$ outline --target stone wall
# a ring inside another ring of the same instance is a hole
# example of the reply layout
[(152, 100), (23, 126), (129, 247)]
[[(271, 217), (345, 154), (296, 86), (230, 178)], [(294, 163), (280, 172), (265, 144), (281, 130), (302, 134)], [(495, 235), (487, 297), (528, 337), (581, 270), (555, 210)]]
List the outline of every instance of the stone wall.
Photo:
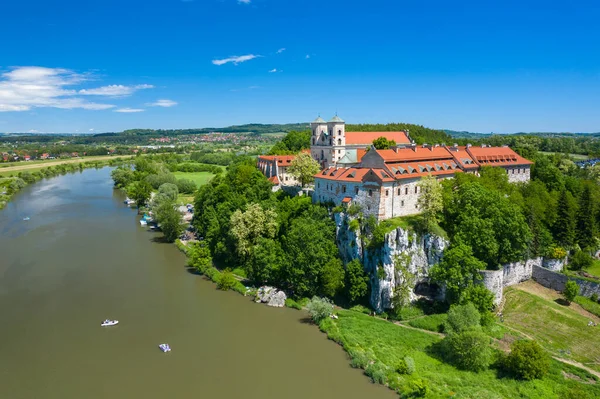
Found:
[(522, 182), (528, 182), (530, 179), (530, 165), (521, 165), (523, 166), (512, 167), (514, 166), (507, 167), (503, 167), (507, 170), (508, 178), (509, 182), (513, 183)]
[(580, 295), (588, 297), (595, 293), (600, 295), (600, 282), (597, 283), (576, 278), (571, 278), (563, 274), (557, 273), (542, 267), (533, 267), (533, 279), (540, 284), (546, 287), (562, 292), (564, 290), (566, 282), (570, 279), (576, 281), (580, 288)]
[(566, 261), (566, 259), (548, 259), (544, 258), (542, 266), (546, 269), (553, 271), (558, 272), (562, 271), (565, 265)]
[(515, 285), (528, 280), (532, 278), (533, 270), (534, 267), (541, 267), (542, 263), (542, 258), (535, 258), (524, 261), (511, 263), (505, 265), (499, 270), (488, 270), (480, 271), (482, 278), (481, 283), (489, 290), (493, 293), (495, 298), (494, 303), (498, 306), (502, 300), (503, 290), (504, 287)]

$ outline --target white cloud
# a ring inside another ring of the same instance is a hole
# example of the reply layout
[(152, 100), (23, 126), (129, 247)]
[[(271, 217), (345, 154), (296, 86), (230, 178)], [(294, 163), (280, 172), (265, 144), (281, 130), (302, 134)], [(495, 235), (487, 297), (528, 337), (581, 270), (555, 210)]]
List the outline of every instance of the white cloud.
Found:
[(115, 110), (114, 111), (114, 112), (125, 113), (135, 113), (142, 112), (146, 111), (144, 109), (128, 108), (120, 108)]
[(96, 88), (77, 90), (71, 87), (92, 79), (90, 73), (80, 74), (67, 69), (28, 66), (26, 67), (17, 67), (7, 72), (0, 74), (0, 112), (11, 112), (28, 111), (34, 108), (82, 109), (93, 110), (104, 110), (116, 107), (112, 104), (92, 102), (81, 96), (89, 95), (116, 97), (130, 95), (138, 90), (152, 88), (153, 86), (144, 84), (135, 86), (113, 85)]
[(311, 56), (307, 54), (305, 57), (307, 59), (311, 58), (309, 57)]
[(278, 71), (275, 67), (274, 69), (267, 71), (270, 73), (274, 73), (278, 72)]
[(251, 2), (251, 0), (238, 0), (238, 3), (241, 4), (250, 4)]
[(229, 63), (234, 63), (234, 65), (238, 65), (240, 63), (245, 62), (259, 57), (261, 56), (257, 55), (249, 54), (250, 55), (237, 56), (233, 56), (228, 58), (222, 59), (218, 59), (211, 61), (215, 65), (223, 65)]
[(248, 89), (252, 90), (260, 88), (260, 86), (253, 85), (255, 86), (249, 86)]
[(94, 132), (95, 129), (94, 128), (90, 128), (89, 131), (90, 132)]
[(287, 49), (285, 48), (281, 48), (277, 50), (277, 54), (279, 54), (285, 51)]
[(89, 89), (82, 89), (78, 91), (78, 94), (83, 95), (93, 95), (106, 96), (117, 97), (128, 96), (132, 94), (136, 91), (144, 89), (149, 89), (154, 88), (154, 85), (142, 84), (140, 85), (131, 86), (119, 85), (112, 85)]
[(167, 99), (160, 99), (155, 102), (151, 103), (147, 103), (146, 106), (150, 106), (167, 107), (171, 107), (177, 105), (178, 103), (174, 101)]

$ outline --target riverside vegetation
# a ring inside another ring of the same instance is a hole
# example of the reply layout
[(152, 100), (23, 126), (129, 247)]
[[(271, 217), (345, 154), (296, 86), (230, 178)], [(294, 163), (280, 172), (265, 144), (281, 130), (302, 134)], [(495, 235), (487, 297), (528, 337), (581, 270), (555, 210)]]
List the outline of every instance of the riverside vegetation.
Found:
[[(540, 340), (540, 325), (525, 334), (507, 329), (492, 314), (492, 295), (478, 284), (478, 269), (496, 269), (503, 263), (540, 255), (559, 258), (568, 255), (588, 260), (597, 245), (598, 189), (593, 178), (593, 170), (578, 168), (567, 156), (535, 154), (531, 182), (517, 185), (509, 184), (505, 174), (494, 168), (483, 168), (480, 179), (465, 174), (441, 184), (425, 179), (422, 184), (430, 193), (421, 205), (425, 212), (421, 216), (378, 224), (361, 216), (360, 209), (342, 209), (313, 204), (307, 197), (291, 197), (281, 192), (273, 193), (269, 181), (256, 169), (254, 158), (233, 157), (225, 173), (219, 173), (194, 193), (195, 216), (192, 224), (201, 241), (180, 246), (189, 256), (189, 265), (216, 282), (221, 289), (232, 289), (245, 294), (248, 290), (235, 276), (244, 277), (247, 285), (273, 285), (285, 290), (291, 297), (286, 303), (293, 308), (307, 307), (319, 327), (348, 352), (354, 367), (362, 368), (373, 381), (387, 385), (404, 397), (509, 398), (592, 398), (600, 395), (600, 384), (596, 376), (549, 358), (555, 348), (529, 340)], [(335, 241), (335, 226), (331, 216), (338, 211), (351, 212), (370, 245), (378, 246), (391, 226), (405, 225), (410, 228), (440, 232), (448, 237), (451, 243), (442, 262), (433, 269), (432, 277), (448, 289), (447, 301), (440, 303), (421, 301), (415, 305), (397, 297), (394, 309), (377, 317), (370, 317), (367, 301), (370, 281), (358, 259), (343, 265)], [(146, 162), (137, 160), (133, 171), (123, 168), (113, 176), (117, 185), (123, 187), (141, 205), (156, 209), (159, 222), (167, 220), (149, 200), (152, 191), (168, 209), (174, 210), (174, 188), (181, 184), (172, 174), (181, 162), (157, 157)], [(290, 133), (273, 152), (294, 151), (307, 147), (299, 133)], [(334, 312), (329, 300), (348, 309)], [(168, 234), (160, 223), (170, 242), (179, 234)], [(513, 350), (508, 356), (502, 351), (510, 346)]]

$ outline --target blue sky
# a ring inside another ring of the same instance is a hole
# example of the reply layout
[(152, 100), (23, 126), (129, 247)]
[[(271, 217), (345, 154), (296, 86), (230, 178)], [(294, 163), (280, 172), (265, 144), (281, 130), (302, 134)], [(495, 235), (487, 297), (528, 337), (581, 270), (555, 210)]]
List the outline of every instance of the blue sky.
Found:
[(587, 1), (509, 1), (299, 0), (108, 0), (97, 2), (42, 0), (5, 0), (0, 7), (0, 131), (83, 132), (119, 131), (130, 128), (187, 128), (252, 123), (287, 123), (313, 120), (319, 113), (327, 119), (337, 113), (349, 123), (408, 122), (438, 128), (484, 132), (547, 131), (600, 132), (600, 2)]

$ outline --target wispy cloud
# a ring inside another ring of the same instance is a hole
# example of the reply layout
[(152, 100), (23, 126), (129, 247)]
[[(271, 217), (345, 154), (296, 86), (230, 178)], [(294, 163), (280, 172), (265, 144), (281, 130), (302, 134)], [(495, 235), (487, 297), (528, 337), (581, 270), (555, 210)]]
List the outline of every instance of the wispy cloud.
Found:
[(142, 112), (146, 111), (144, 109), (134, 108), (120, 108), (115, 110), (114, 111), (114, 112), (125, 113), (135, 113)]
[(234, 63), (232, 64), (237, 65), (240, 63), (252, 60), (253, 59), (260, 57), (259, 55), (249, 54), (250, 55), (237, 56), (233, 56), (228, 58), (222, 59), (216, 59), (212, 61), (213, 64), (218, 66), (223, 65), (229, 63)]
[(310, 55), (308, 53), (305, 57), (306, 59), (310, 59)]
[(278, 72), (278, 71), (275, 67), (274, 69), (267, 71), (270, 73), (274, 73)]
[(250, 86), (247, 88), (251, 90), (258, 89), (261, 87), (259, 86), (253, 85), (255, 86)]
[(152, 103), (147, 103), (146, 106), (150, 106), (167, 107), (172, 107), (178, 104), (178, 103), (172, 100), (166, 99), (160, 99)]
[(251, 2), (251, 0), (238, 0), (238, 3), (241, 4), (250, 4)]
[(88, 89), (83, 89), (79, 90), (78, 94), (83, 95), (94, 95), (115, 97), (119, 97), (128, 96), (132, 94), (136, 91), (144, 89), (151, 89), (155, 87), (153, 85), (145, 84), (132, 86), (118, 85), (110, 85), (96, 88)]
[(285, 51), (287, 49), (285, 48), (281, 48), (279, 49), (278, 49), (276, 53), (279, 54)]
[(115, 85), (79, 90), (72, 87), (92, 79), (92, 75), (88, 73), (76, 73), (68, 69), (33, 66), (17, 67), (0, 75), (0, 112), (11, 112), (28, 111), (34, 108), (44, 108), (102, 110), (115, 108), (115, 105), (88, 101), (85, 97), (90, 95), (110, 97), (119, 97), (133, 94), (136, 90), (152, 88), (152, 85), (139, 85), (135, 86)]

